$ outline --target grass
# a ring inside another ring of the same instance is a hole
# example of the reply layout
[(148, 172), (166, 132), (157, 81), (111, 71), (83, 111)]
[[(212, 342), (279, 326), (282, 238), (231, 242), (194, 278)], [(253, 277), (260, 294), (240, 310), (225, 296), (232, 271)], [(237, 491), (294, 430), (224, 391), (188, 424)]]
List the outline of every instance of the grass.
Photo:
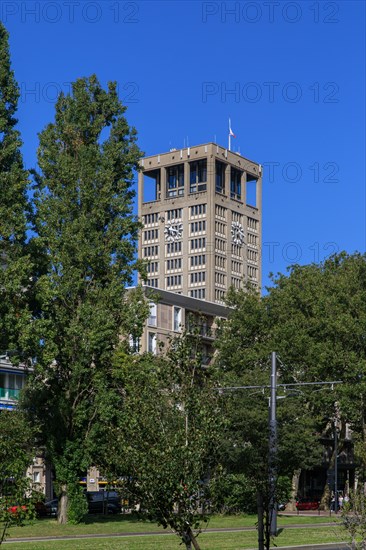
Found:
[[(116, 533), (121, 533), (163, 531), (162, 527), (148, 521), (144, 521), (131, 515), (113, 516), (91, 515), (87, 517), (86, 522), (78, 525), (59, 525), (55, 519), (43, 519), (30, 522), (22, 527), (12, 527), (9, 531), (9, 537), (34, 537), (57, 536), (88, 534), (103, 534), (108, 535)], [(231, 516), (215, 515), (210, 520), (208, 524), (208, 528), (226, 528), (255, 527), (257, 517), (253, 515), (237, 515)], [(278, 518), (278, 526), (289, 525), (294, 525), (319, 524), (333, 522), (335, 519), (323, 516), (288, 516), (280, 514)]]
[[(30, 543), (9, 543), (9, 550), (109, 550), (162, 550), (178, 550), (183, 548), (178, 537), (173, 535), (149, 535), (137, 537), (131, 535), (131, 537), (75, 540), (34, 542)], [(339, 542), (345, 539), (337, 526), (332, 527), (321, 527), (314, 529), (284, 529), (275, 542), (278, 547), (292, 545), (333, 542)], [(257, 534), (254, 530), (245, 532), (225, 533), (204, 533), (200, 535), (199, 540), (202, 550), (240, 550), (252, 548), (257, 548)]]
[[(43, 519), (30, 522), (23, 527), (11, 527), (7, 544), (10, 550), (115, 550), (174, 550), (183, 549), (177, 536), (172, 534), (153, 523), (129, 515), (121, 516), (95, 516), (88, 516), (85, 523), (77, 525), (59, 525), (55, 519)], [(325, 516), (301, 516), (280, 514), (278, 518), (278, 526), (281, 534), (274, 540), (278, 547), (282, 546), (332, 542), (338, 542), (345, 539), (345, 535), (336, 524), (332, 526), (326, 526), (321, 524), (337, 521)], [(200, 535), (199, 539), (202, 550), (242, 550), (252, 548), (257, 548), (257, 533), (255, 529), (256, 515), (246, 515), (224, 516), (216, 515), (211, 518), (208, 527), (213, 528), (235, 528), (246, 527), (254, 530), (248, 531), (218, 533), (204, 532)], [(11, 537), (16, 538), (58, 536), (76, 536), (91, 534), (106, 535), (103, 538), (24, 542), (11, 542)], [(144, 533), (153, 532), (157, 533), (140, 536), (133, 535), (119, 538), (112, 538), (113, 533), (137, 533)], [(308, 525), (313, 524), (314, 528), (286, 528), (296, 525)], [(158, 531), (164, 531), (164, 534), (158, 534)]]

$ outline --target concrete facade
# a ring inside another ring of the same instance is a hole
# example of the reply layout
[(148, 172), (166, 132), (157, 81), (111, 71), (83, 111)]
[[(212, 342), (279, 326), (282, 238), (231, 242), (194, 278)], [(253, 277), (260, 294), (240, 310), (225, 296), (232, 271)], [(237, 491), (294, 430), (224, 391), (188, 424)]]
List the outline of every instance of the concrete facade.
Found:
[[(161, 346), (166, 349), (169, 344), (169, 339), (175, 336), (179, 336), (184, 328), (189, 329), (190, 323), (194, 323), (195, 327), (199, 327), (200, 334), (202, 338), (203, 354), (204, 363), (209, 364), (213, 353), (213, 348), (212, 344), (215, 338), (215, 334), (218, 319), (228, 317), (228, 308), (222, 305), (177, 294), (169, 291), (158, 289), (154, 289), (153, 293), (154, 297), (150, 302), (150, 315), (146, 322), (145, 329), (140, 341), (131, 344), (137, 351), (141, 353), (145, 352), (158, 353)], [(149, 296), (149, 291), (149, 287), (145, 287), (145, 291)]]
[(144, 158), (138, 180), (138, 215), (144, 225), (139, 238), (139, 258), (147, 261), (147, 272), (146, 285), (222, 305), (229, 287), (241, 288), (247, 282), (260, 289), (261, 282), (262, 170), (260, 165), (214, 143), (213, 142)]

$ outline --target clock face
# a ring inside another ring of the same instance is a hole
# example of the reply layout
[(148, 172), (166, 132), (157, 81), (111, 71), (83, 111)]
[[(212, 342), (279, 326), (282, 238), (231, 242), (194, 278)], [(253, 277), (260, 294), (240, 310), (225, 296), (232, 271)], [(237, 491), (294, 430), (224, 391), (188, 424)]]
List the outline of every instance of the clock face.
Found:
[(176, 222), (172, 221), (172, 222), (166, 224), (164, 232), (166, 240), (171, 242), (179, 239), (182, 238), (183, 232), (183, 224), (180, 222)]
[(238, 222), (233, 220), (231, 228), (232, 242), (237, 245), (241, 246), (244, 242), (244, 231), (243, 226)]

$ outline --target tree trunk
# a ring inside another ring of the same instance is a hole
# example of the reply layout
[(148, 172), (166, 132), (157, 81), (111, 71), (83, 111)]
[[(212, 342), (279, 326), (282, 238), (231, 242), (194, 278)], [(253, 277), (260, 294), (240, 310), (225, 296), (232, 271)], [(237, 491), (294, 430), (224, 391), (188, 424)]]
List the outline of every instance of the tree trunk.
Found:
[(200, 547), (196, 538), (190, 526), (188, 526), (186, 531), (183, 535), (182, 539), (186, 546), (186, 550), (192, 550), (192, 543), (195, 550), (200, 550)]
[(200, 547), (194, 534), (191, 528), (189, 526), (189, 532), (193, 546), (194, 546), (195, 550), (200, 550)]
[(66, 524), (67, 522), (68, 497), (67, 488), (67, 484), (63, 484), (62, 486), (61, 484), (61, 494), (59, 499), (58, 508), (58, 523), (61, 524)]
[(9, 521), (8, 520), (4, 520), (3, 526), (0, 538), (0, 546), (3, 543), (7, 534), (7, 530), (9, 525)]
[(293, 474), (292, 479), (291, 497), (291, 501), (287, 504), (286, 509), (290, 511), (296, 511), (296, 500), (298, 495), (300, 478), (301, 473), (301, 469), (297, 469)]
[(258, 550), (264, 550), (264, 519), (263, 500), (263, 496), (261, 492), (257, 490), (257, 504), (258, 526)]

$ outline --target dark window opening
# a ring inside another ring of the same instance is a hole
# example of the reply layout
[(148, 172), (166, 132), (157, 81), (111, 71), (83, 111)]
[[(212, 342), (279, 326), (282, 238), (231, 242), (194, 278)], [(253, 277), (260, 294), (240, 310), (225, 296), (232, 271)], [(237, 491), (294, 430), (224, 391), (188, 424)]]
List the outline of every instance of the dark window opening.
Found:
[(252, 175), (247, 173), (246, 176), (246, 204), (250, 206), (257, 207), (257, 186), (258, 178)]
[(180, 196), (184, 195), (184, 164), (172, 166), (166, 169), (166, 179), (167, 177), (166, 186), (166, 194), (167, 198), (173, 197)]
[(225, 193), (225, 171), (226, 165), (220, 161), (216, 161), (215, 166), (216, 169), (215, 174), (216, 189), (216, 193)]
[(161, 199), (161, 186), (160, 169), (153, 170), (144, 173), (143, 188), (143, 202), (147, 202), (156, 201)]
[(242, 172), (232, 167), (231, 166), (230, 185), (230, 195), (232, 199), (241, 200), (241, 180)]
[(207, 190), (207, 159), (200, 160), (190, 163), (190, 193), (202, 192)]

